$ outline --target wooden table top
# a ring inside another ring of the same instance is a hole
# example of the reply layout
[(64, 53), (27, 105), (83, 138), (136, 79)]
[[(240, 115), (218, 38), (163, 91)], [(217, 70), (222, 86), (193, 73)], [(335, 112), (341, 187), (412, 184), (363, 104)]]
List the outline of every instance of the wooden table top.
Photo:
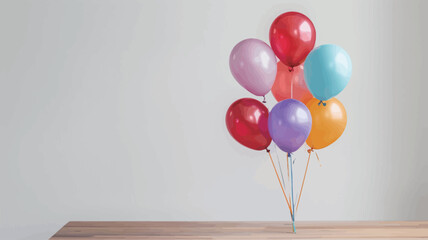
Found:
[(402, 222), (296, 222), (297, 234), (292, 233), (292, 229), (289, 222), (69, 222), (52, 237), (51, 240), (97, 240), (106, 239), (110, 240), (129, 239), (201, 239), (238, 239), (243, 240), (250, 239), (252, 240), (259, 239), (360, 239), (428, 239), (428, 221), (408, 222), (400, 221)]

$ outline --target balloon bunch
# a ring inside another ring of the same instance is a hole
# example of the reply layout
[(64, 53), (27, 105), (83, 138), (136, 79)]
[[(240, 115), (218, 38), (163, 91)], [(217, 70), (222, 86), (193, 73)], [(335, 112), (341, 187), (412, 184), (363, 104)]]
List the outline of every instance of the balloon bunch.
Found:
[[(266, 150), (270, 158), (290, 212), (294, 232), (296, 231), (294, 222), (305, 180), (311, 154), (316, 149), (324, 148), (336, 141), (342, 134), (346, 126), (347, 118), (345, 109), (342, 103), (334, 97), (345, 88), (351, 76), (352, 68), (350, 57), (341, 47), (332, 44), (322, 45), (314, 49), (316, 34), (315, 28), (311, 20), (303, 14), (296, 12), (286, 12), (277, 17), (272, 23), (269, 34), (270, 46), (261, 40), (255, 39), (247, 39), (240, 42), (234, 47), (230, 55), (229, 63), (232, 74), (239, 84), (253, 94), (259, 96), (263, 96), (263, 103), (255, 99), (249, 98), (243, 98), (236, 101), (228, 108), (226, 115), (226, 126), (233, 138), (246, 147), (256, 150)], [(299, 149), (306, 142), (308, 146), (308, 159), (299, 195), (296, 200), (294, 194), (292, 153)], [(278, 172), (268, 148), (272, 140), (283, 151), (287, 153), (286, 164), (291, 181), (290, 197), (287, 197), (284, 178), (280, 179)], [(265, 96), (270, 90), (278, 103), (269, 111), (265, 104)]]

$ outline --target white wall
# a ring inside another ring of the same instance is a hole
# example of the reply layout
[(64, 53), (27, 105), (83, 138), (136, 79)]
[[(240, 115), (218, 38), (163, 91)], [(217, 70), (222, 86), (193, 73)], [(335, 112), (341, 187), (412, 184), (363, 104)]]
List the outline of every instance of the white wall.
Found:
[[(428, 124), (428, 111), (423, 93), (427, 90), (426, 63), (428, 30), (424, 16), (428, 8), (427, 1), (253, 1), (65, 1), (0, 1), (0, 239), (46, 239), (68, 221), (75, 220), (289, 220), (288, 214), (266, 153), (247, 150), (229, 136), (224, 123), (225, 112), (230, 104), (240, 97), (253, 97), (238, 85), (229, 72), (228, 55), (235, 43), (251, 36), (268, 42), (268, 30), (273, 19), (282, 12), (296, 10), (307, 14), (313, 21), (317, 30), (317, 45), (328, 43), (338, 44), (347, 50), (352, 59), (354, 72), (348, 87), (338, 96), (348, 111), (348, 126), (343, 136), (329, 148), (319, 151), (322, 167), (315, 160), (311, 162), (297, 220), (409, 220), (428, 219), (428, 163), (425, 149)], [(297, 179), (301, 179), (307, 155), (302, 148), (296, 157)], [(271, 108), (275, 102), (270, 94), (267, 102)]]

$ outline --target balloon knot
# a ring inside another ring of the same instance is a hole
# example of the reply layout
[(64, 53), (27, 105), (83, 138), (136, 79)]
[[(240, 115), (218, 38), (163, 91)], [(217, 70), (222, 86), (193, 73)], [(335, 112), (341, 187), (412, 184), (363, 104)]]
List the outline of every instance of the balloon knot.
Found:
[(323, 104), (321, 105), (326, 106), (326, 104), (323, 100), (319, 100), (321, 101), (318, 103), (318, 105)]
[(266, 152), (269, 153), (271, 151), (267, 148), (266, 147)]
[(293, 72), (294, 70), (294, 68), (292, 67), (290, 67), (288, 68), (289, 72)]
[(314, 150), (315, 149), (311, 148), (306, 151), (309, 153), (314, 152)]
[(266, 99), (264, 95), (263, 97), (263, 101), (261, 102), (266, 103)]

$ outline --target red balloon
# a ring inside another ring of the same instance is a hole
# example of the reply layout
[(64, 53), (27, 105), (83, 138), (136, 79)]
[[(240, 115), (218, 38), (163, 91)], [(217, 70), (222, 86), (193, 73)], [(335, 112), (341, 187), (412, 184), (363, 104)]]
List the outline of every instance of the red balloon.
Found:
[(269, 37), (272, 49), (278, 58), (286, 65), (290, 67), (294, 67), (303, 63), (306, 57), (313, 48), (316, 40), (316, 32), (313, 24), (309, 18), (302, 14), (297, 12), (286, 12), (277, 17), (271, 25)]
[(269, 111), (265, 105), (255, 99), (249, 98), (242, 98), (231, 104), (226, 114), (226, 125), (229, 132), (236, 141), (249, 148), (256, 150), (264, 150), (269, 146), (272, 140), (269, 134), (268, 127), (268, 119)]
[(305, 82), (304, 77), (303, 65), (296, 66), (290, 71), (288, 66), (285, 65), (281, 62), (277, 62), (277, 73), (275, 81), (271, 89), (271, 91), (276, 100), (279, 102), (283, 100), (292, 98), (300, 101), (306, 104), (310, 100), (314, 97), (311, 94), (307, 87)]

